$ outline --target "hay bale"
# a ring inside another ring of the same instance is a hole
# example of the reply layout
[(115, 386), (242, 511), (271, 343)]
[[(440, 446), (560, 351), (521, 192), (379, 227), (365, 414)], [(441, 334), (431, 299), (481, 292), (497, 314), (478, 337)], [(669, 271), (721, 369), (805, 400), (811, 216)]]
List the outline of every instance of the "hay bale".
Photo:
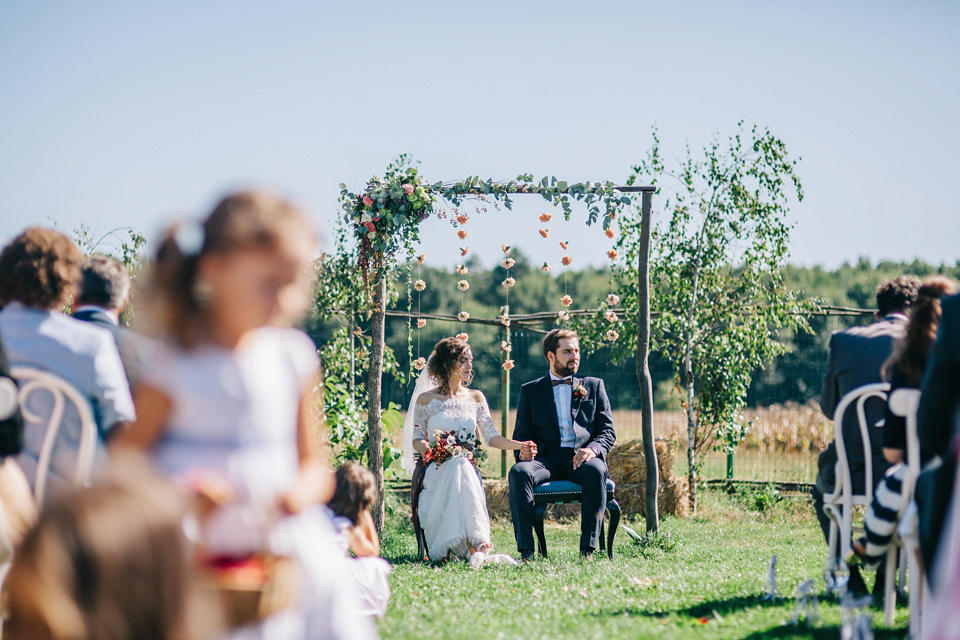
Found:
[[(614, 446), (607, 457), (610, 475), (617, 483), (617, 498), (624, 514), (645, 514), (646, 463), (641, 440), (632, 440)], [(655, 444), (659, 474), (658, 507), (660, 514), (687, 516), (688, 506), (684, 498), (687, 493), (686, 479), (678, 477), (675, 473), (675, 462), (679, 444), (673, 440), (658, 439)]]
[[(645, 514), (645, 492), (646, 470), (642, 442), (638, 440), (632, 440), (614, 446), (606, 458), (610, 475), (617, 484), (616, 496), (624, 515)], [(666, 514), (680, 516), (688, 516), (687, 479), (675, 476), (674, 466), (678, 444), (671, 440), (658, 440), (655, 444), (659, 470), (658, 507), (661, 515)], [(489, 513), (492, 518), (510, 518), (508, 481), (499, 479), (484, 479), (484, 485)], [(580, 504), (550, 505), (545, 516), (550, 519), (563, 521), (578, 520), (580, 516)]]
[(485, 478), (483, 481), (483, 486), (486, 496), (488, 511), (491, 518), (505, 518), (509, 519), (511, 516), (510, 511), (508, 481), (500, 479), (489, 479)]

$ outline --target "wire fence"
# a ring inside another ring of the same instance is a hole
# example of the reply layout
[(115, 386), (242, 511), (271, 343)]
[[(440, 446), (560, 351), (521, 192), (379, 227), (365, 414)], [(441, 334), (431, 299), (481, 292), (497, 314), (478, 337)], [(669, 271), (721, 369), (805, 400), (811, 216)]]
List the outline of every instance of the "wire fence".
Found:
[[(704, 480), (725, 479), (781, 483), (811, 483), (815, 480), (817, 455), (832, 441), (832, 421), (822, 414), (817, 404), (831, 331), (869, 321), (870, 310), (834, 308), (813, 319), (814, 334), (789, 336), (791, 351), (755, 373), (743, 417), (748, 427), (746, 440), (734, 451), (731, 477), (727, 453), (710, 451), (704, 458), (701, 476)], [(546, 374), (547, 366), (541, 350), (542, 330), (513, 328), (509, 334), (515, 366), (509, 377), (509, 393), (501, 385), (500, 341), (508, 338), (504, 327), (479, 323), (468, 326), (474, 353), (475, 385), (486, 394), (495, 424), (500, 430), (503, 402), (507, 399), (510, 409), (506, 436), (512, 435), (516, 406), (521, 384)], [(579, 374), (602, 377), (612, 405), (618, 442), (642, 438), (638, 383), (633, 361), (613, 362), (605, 349), (582, 355)], [(680, 475), (686, 473), (687, 420), (676, 385), (677, 369), (665, 358), (654, 352), (649, 363), (654, 386), (654, 437), (675, 441), (678, 458), (674, 467)], [(393, 403), (405, 410), (413, 384), (384, 380), (384, 404)], [(392, 345), (402, 368), (408, 365), (407, 345), (398, 342)], [(498, 452), (492, 452), (491, 469), (499, 476)], [(388, 324), (406, 325), (405, 317), (388, 317)], [(413, 352), (412, 357), (427, 356), (429, 347), (422, 345), (425, 352)], [(395, 336), (405, 332), (405, 327), (395, 326)], [(451, 318), (451, 329), (460, 324)], [(487, 349), (477, 345), (497, 345)], [(507, 469), (513, 458), (506, 458)]]

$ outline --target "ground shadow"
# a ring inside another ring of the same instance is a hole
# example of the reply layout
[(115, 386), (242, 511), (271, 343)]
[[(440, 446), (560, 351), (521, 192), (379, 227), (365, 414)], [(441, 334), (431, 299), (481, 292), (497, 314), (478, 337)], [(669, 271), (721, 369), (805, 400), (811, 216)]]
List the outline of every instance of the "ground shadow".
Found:
[[(786, 624), (755, 632), (744, 637), (743, 640), (755, 640), (773, 638), (803, 638), (826, 639), (834, 640), (840, 636), (840, 625), (830, 625), (809, 627), (802, 623), (796, 624)], [(906, 629), (873, 629), (873, 635), (874, 639), (898, 639), (906, 637)]]
[(680, 609), (652, 611), (648, 609), (642, 609), (631, 607), (627, 607), (616, 610), (603, 610), (595, 612), (594, 616), (616, 616), (625, 614), (658, 617), (663, 617), (676, 614), (697, 618), (710, 617), (716, 612), (720, 617), (742, 610), (752, 608), (778, 607), (785, 605), (792, 606), (795, 601), (792, 597), (782, 597), (775, 600), (766, 599), (763, 594), (752, 594), (725, 599), (708, 601)]

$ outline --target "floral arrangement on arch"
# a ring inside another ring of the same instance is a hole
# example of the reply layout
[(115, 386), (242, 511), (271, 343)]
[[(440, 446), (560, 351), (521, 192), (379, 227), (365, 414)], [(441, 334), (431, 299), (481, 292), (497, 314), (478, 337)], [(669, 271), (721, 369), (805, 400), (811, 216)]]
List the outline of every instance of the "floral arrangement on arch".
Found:
[(341, 200), (345, 221), (358, 237), (361, 260), (373, 252), (392, 255), (403, 247), (410, 247), (419, 240), (419, 224), (431, 215), (437, 196), (434, 187), (423, 180), (416, 168), (396, 166), (388, 169), (383, 179), (375, 176), (368, 181), (365, 190), (359, 194), (352, 193), (341, 183)]

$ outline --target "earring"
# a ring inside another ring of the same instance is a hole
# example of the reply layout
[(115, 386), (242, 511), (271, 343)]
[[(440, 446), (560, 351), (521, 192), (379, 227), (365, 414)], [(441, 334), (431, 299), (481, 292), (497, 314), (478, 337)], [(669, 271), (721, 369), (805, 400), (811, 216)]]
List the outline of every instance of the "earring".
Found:
[(198, 279), (194, 284), (192, 288), (192, 294), (198, 306), (202, 308), (210, 306), (213, 295), (212, 287), (208, 281)]

